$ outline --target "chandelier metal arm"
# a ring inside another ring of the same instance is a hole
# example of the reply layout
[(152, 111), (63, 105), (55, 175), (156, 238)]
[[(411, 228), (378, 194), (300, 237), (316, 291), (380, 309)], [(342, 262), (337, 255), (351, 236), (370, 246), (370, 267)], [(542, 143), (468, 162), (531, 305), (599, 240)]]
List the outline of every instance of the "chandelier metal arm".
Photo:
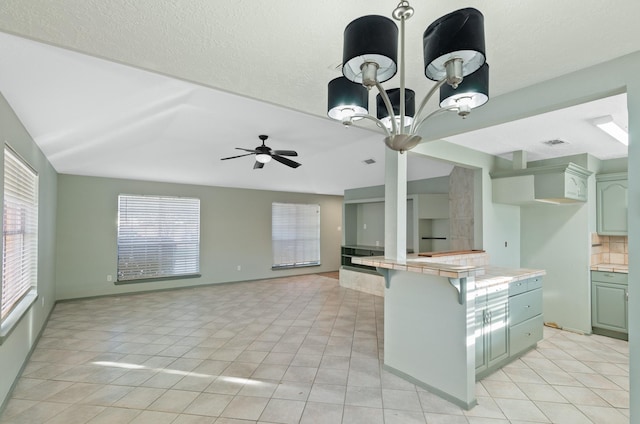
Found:
[(427, 94), (423, 99), (414, 117), (414, 119), (409, 132), (410, 134), (414, 134), (416, 130), (417, 122), (421, 122), (424, 121), (419, 118), (423, 110), (427, 103), (430, 99), (447, 80), (446, 77), (439, 81), (434, 85), (432, 87)]
[(391, 132), (387, 128), (382, 122), (382, 121), (371, 115), (365, 114), (353, 114), (342, 121), (343, 125), (348, 126), (352, 125), (353, 118), (361, 118), (368, 119), (376, 123), (376, 125), (384, 131), (386, 136), (390, 136)]
[(446, 113), (446, 112), (455, 110), (460, 109), (456, 106), (448, 106), (450, 107), (440, 108), (436, 110), (435, 110), (423, 118), (419, 121), (414, 121), (415, 127), (415, 132), (417, 132), (421, 125), (430, 118)]
[[(405, 113), (406, 115), (405, 106), (405, 38), (405, 23), (406, 19), (405, 15), (401, 15), (400, 20), (400, 89), (400, 121), (401, 129), (397, 132), (403, 132), (405, 123)], [(400, 3), (398, 7), (401, 7), (403, 3)], [(391, 117), (394, 115), (390, 114), (389, 116)], [(408, 1), (406, 4), (408, 8)], [(395, 118), (391, 120), (395, 121)]]
[[(396, 122), (396, 119), (393, 118), (395, 116), (392, 104), (384, 88), (381, 83), (376, 80), (376, 86), (384, 103), (388, 113), (388, 116), (392, 118), (390, 120), (392, 128), (390, 134), (397, 134), (399, 133)], [(376, 121), (381, 122), (377, 119), (376, 117)], [(384, 125), (381, 126), (386, 129)]]

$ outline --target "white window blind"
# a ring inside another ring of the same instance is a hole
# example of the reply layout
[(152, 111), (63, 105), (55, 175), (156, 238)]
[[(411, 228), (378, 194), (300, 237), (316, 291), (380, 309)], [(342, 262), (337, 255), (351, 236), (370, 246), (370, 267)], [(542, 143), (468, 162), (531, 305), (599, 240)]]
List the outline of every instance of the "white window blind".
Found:
[(4, 191), (3, 214), (3, 248), (2, 281), (0, 319), (4, 320), (31, 289), (35, 289), (37, 284), (38, 209), (38, 175), (10, 149), (5, 146), (4, 153)]
[(189, 198), (131, 195), (119, 195), (118, 232), (117, 236), (118, 258), (118, 281), (127, 281), (145, 279), (197, 275), (199, 270), (200, 212), (200, 199)]
[(273, 268), (300, 267), (320, 264), (320, 206), (316, 204), (298, 204), (272, 203), (272, 234)]

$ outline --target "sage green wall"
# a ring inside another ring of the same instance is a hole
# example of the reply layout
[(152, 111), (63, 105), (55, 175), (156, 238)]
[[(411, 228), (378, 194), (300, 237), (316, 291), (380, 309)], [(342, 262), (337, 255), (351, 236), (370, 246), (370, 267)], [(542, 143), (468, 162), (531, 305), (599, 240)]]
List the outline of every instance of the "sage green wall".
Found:
[(521, 206), (521, 265), (526, 268), (546, 269), (547, 274), (544, 279), (543, 290), (543, 313), (545, 322), (554, 322), (564, 328), (591, 334), (590, 265), (590, 253), (591, 241), (589, 227), (589, 208), (587, 204), (579, 204), (555, 205), (547, 204)]
[[(384, 185), (346, 189), (343, 196), (345, 201), (376, 199), (380, 199), (379, 202), (362, 203), (355, 205), (355, 217), (351, 224), (344, 224), (345, 232), (344, 240), (346, 245), (348, 240), (355, 240), (357, 245), (370, 246), (384, 246)], [(407, 181), (407, 195), (424, 194), (447, 193), (449, 188), (449, 176)], [(407, 248), (413, 249), (414, 230), (413, 225), (413, 201), (409, 200), (407, 208)], [(347, 235), (345, 231), (350, 231), (352, 235)], [(344, 214), (348, 214), (346, 207)], [(366, 223), (367, 228), (363, 228)]]
[(640, 422), (640, 54), (636, 54), (635, 66), (625, 70), (627, 78), (627, 103), (629, 118), (629, 136), (630, 140), (628, 152), (628, 227), (629, 235), (628, 239), (629, 277), (629, 299), (628, 303), (629, 323), (630, 385), (630, 423)]
[[(407, 194), (429, 194), (448, 193), (449, 187), (449, 177), (447, 176), (416, 180), (407, 182)], [(381, 199), (383, 202), (385, 186), (382, 185), (358, 188), (346, 189), (344, 192), (344, 201), (370, 199)]]
[(514, 267), (520, 267), (520, 208), (516, 206), (496, 204), (492, 202), (492, 185), (489, 172), (500, 165), (504, 166), (504, 162), (496, 157), (441, 140), (419, 144), (412, 152), (425, 155), (464, 167), (476, 169), (474, 193), (474, 204), (476, 208), (474, 216), (475, 224), (474, 249), (484, 249), (490, 256), (491, 265)]
[[(217, 283), (279, 277), (338, 270), (340, 262), (342, 196), (333, 196), (212, 187), (66, 175), (60, 175), (58, 179), (58, 208), (56, 256), (56, 299), (65, 299)], [(185, 279), (118, 285), (107, 281), (107, 275), (116, 276), (117, 268), (116, 235), (117, 223), (117, 198), (120, 193), (196, 197), (201, 200), (201, 278)], [(302, 203), (319, 203), (321, 208), (321, 266), (286, 270), (272, 271), (271, 226), (271, 202)]]
[[(55, 294), (55, 269), (54, 256), (55, 238), (57, 174), (32, 139), (4, 97), (0, 94), (0, 139), (9, 145), (39, 173), (38, 255), (38, 299), (29, 309), (0, 346), (0, 406), (3, 405), (12, 386), (36, 341), (54, 304)], [(3, 190), (4, 160), (0, 152), (0, 190)]]

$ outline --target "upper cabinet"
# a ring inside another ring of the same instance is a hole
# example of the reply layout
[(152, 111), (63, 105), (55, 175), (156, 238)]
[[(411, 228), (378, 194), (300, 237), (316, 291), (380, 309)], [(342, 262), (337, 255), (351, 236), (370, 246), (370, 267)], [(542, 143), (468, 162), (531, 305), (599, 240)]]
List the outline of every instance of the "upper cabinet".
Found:
[(614, 174), (602, 174), (596, 176), (597, 208), (597, 233), (602, 235), (627, 236), (627, 210), (628, 200), (627, 177), (627, 173), (616, 173)]
[(587, 181), (592, 172), (573, 163), (568, 164), (533, 167), (518, 170), (498, 171), (491, 173), (493, 189), (493, 202), (520, 205), (533, 204), (538, 202), (553, 203), (581, 203), (587, 201)]

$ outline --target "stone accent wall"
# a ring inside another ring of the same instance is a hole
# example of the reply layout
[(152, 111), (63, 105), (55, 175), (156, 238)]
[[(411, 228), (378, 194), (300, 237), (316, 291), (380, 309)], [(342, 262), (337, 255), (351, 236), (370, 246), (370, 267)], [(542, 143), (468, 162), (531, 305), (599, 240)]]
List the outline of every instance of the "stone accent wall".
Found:
[(451, 250), (469, 250), (473, 249), (474, 243), (474, 176), (475, 172), (473, 170), (456, 166), (452, 171), (449, 177), (450, 235), (450, 243), (449, 245)]

